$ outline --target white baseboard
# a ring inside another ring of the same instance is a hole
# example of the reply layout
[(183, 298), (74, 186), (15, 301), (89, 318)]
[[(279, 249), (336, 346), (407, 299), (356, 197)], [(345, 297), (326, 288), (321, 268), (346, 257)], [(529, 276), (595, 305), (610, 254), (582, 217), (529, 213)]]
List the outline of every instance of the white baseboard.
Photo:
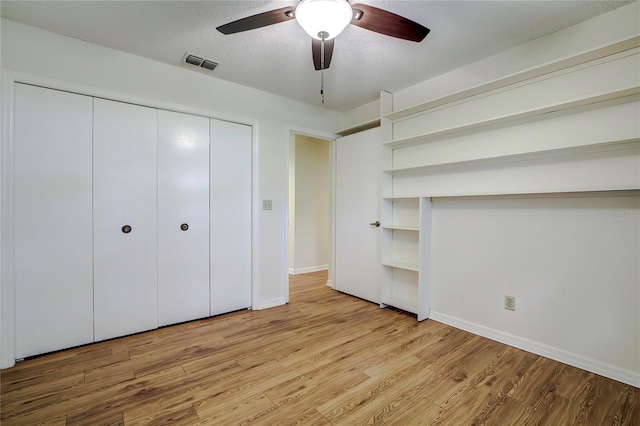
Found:
[(289, 269), (289, 274), (294, 275), (302, 274), (321, 271), (328, 270), (328, 265), (319, 265), (317, 266), (309, 267), (296, 269), (290, 268)]
[(278, 297), (280, 298), (276, 298), (262, 301), (258, 304), (257, 309), (259, 310), (266, 309), (274, 307), (283, 305), (287, 303), (286, 299), (283, 297)]
[(326, 284), (328, 286), (333, 289), (335, 289), (335, 284), (333, 280), (329, 279)]
[(454, 317), (431, 310), (430, 319), (467, 331), (483, 337), (502, 343), (539, 355), (618, 381), (640, 388), (640, 373), (636, 372), (584, 357), (580, 355), (504, 332)]

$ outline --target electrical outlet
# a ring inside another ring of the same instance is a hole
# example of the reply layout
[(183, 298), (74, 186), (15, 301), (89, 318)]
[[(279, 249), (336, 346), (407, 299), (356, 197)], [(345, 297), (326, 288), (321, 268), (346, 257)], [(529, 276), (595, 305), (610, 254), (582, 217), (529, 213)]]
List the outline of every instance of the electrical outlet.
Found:
[(505, 309), (515, 311), (515, 297), (513, 296), (505, 296), (505, 298), (504, 305)]
[(272, 200), (263, 200), (263, 210), (272, 210)]

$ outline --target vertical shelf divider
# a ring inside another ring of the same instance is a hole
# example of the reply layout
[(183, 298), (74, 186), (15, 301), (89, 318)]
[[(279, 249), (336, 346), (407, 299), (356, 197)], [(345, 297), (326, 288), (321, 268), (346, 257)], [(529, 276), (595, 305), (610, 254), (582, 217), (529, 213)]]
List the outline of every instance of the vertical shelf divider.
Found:
[[(379, 282), (380, 287), (379, 292), (380, 307), (383, 308), (388, 305), (384, 302), (391, 299), (391, 286), (393, 278), (393, 269), (382, 265), (384, 259), (392, 259), (393, 230), (380, 228), (380, 251), (379, 258), (380, 278)], [(390, 146), (385, 146), (384, 142), (391, 140), (393, 135), (391, 119), (384, 117), (393, 111), (393, 105), (392, 94), (385, 91), (380, 91), (380, 108), (382, 139), (380, 142), (380, 148), (382, 151), (382, 158), (381, 171), (393, 166), (393, 150)], [(381, 216), (380, 220), (382, 224), (391, 224), (393, 220), (393, 202), (384, 198), (392, 195), (392, 181), (393, 177), (389, 174), (384, 173), (380, 173), (381, 182), (380, 183), (381, 199), (380, 212)]]
[(421, 197), (419, 209), (420, 230), (419, 239), (419, 265), (418, 288), (418, 307), (417, 318), (419, 322), (430, 317), (430, 309), (431, 267), (431, 251), (432, 229), (432, 200), (428, 197)]

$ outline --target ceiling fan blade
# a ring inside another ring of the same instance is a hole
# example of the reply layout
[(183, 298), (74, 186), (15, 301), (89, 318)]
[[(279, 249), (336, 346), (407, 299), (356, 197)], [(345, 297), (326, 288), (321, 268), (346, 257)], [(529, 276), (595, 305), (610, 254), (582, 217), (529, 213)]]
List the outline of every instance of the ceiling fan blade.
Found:
[[(315, 70), (322, 70), (322, 59), (321, 55), (322, 49), (322, 40), (312, 39), (312, 52)], [(329, 67), (331, 60), (334, 47), (334, 39), (324, 40), (324, 69), (330, 68)]]
[(363, 4), (354, 4), (352, 7), (354, 11), (354, 18), (350, 23), (356, 26), (372, 31), (389, 36), (411, 41), (418, 42), (422, 41), (431, 30), (415, 22), (393, 13), (371, 6)]
[(217, 30), (226, 35), (245, 31), (279, 23), (294, 19), (295, 6), (288, 6), (240, 19), (217, 27)]

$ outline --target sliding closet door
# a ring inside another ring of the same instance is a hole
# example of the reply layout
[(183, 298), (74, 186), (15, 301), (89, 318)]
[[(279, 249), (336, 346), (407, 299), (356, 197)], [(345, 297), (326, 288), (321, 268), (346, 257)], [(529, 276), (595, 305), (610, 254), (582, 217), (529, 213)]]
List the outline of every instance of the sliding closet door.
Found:
[(250, 126), (216, 120), (211, 120), (211, 131), (210, 135), (211, 151), (210, 169), (211, 179), (210, 197), (211, 255), (211, 315), (251, 307), (251, 196), (252, 130)]
[(209, 316), (209, 118), (159, 110), (158, 116), (158, 319), (161, 326)]
[(156, 157), (157, 149), (157, 110), (118, 102), (94, 99), (94, 299), (95, 307), (94, 316), (95, 338), (101, 340), (156, 328), (158, 323), (157, 312), (157, 177)]
[(15, 84), (14, 157), (15, 279), (16, 333), (16, 357), (20, 358), (87, 343), (93, 341), (93, 307), (91, 169), (92, 145), (92, 98), (84, 96), (21, 84)]

